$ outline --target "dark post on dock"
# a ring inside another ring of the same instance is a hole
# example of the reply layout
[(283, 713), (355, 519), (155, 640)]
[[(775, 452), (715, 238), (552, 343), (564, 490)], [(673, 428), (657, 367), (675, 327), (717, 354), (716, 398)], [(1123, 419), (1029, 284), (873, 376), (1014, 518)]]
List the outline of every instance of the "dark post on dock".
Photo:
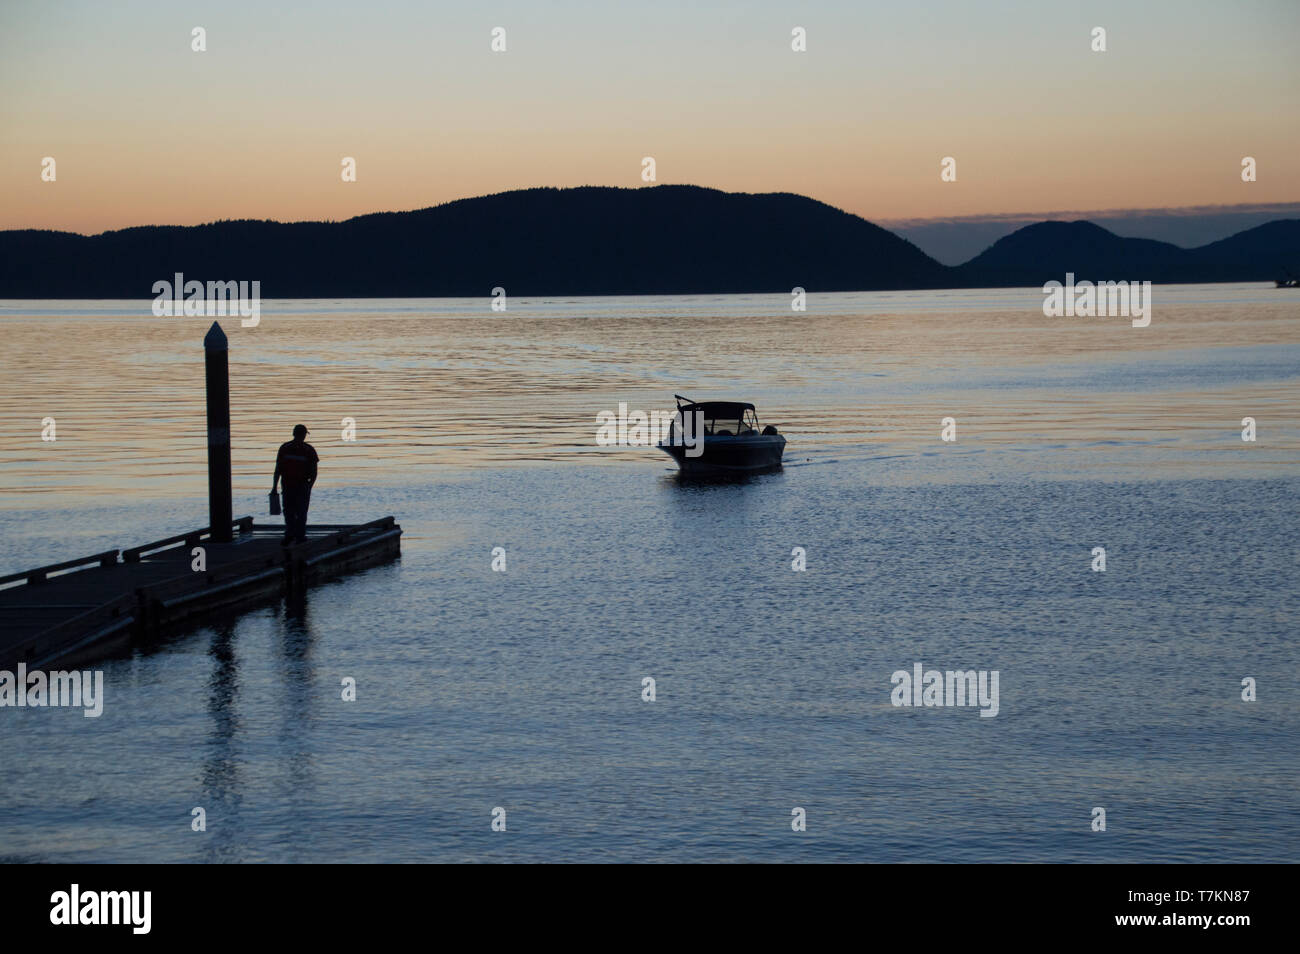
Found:
[(228, 339), (215, 320), (204, 339), (205, 357), (210, 528), (215, 542), (229, 542), (233, 539), (232, 524), (233, 520), (229, 389), (228, 374)]
[[(114, 549), (0, 576), (0, 671), (12, 671), (20, 662), (30, 669), (101, 658), (161, 640), (169, 634), (207, 622), (220, 614), (237, 613), (290, 594), (300, 594), (319, 581), (368, 568), (399, 557), (402, 530), (391, 515), (362, 524), (310, 524), (306, 540), (283, 547), (283, 525), (259, 526), (252, 517), (232, 518), (232, 479), (228, 339), (215, 321), (204, 337), (210, 525), (123, 550)], [(196, 546), (204, 548), (204, 560), (192, 561)]]

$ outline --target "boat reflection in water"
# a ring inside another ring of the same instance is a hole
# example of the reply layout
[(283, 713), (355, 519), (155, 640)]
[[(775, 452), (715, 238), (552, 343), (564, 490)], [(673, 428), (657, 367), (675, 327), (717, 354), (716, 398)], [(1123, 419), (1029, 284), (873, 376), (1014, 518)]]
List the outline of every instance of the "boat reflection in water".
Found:
[(676, 394), (677, 408), (667, 438), (656, 445), (677, 462), (683, 476), (709, 478), (738, 477), (780, 469), (786, 440), (773, 426), (760, 427), (753, 403), (718, 401), (695, 402)]

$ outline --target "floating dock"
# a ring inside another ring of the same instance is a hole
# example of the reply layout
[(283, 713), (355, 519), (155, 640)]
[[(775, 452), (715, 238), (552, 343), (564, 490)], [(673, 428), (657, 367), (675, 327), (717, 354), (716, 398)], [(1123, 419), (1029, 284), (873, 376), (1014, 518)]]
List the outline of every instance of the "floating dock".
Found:
[[(211, 526), (122, 551), (112, 550), (0, 578), (0, 670), (12, 671), (20, 661), (32, 669), (96, 658), (200, 622), (207, 614), (244, 608), (303, 590), (319, 579), (354, 571), (391, 560), (399, 555), (401, 527), (389, 516), (363, 525), (309, 525), (305, 542), (282, 548), (283, 525), (257, 526), (251, 517), (242, 517), (214, 535)], [(202, 569), (196, 569), (195, 546), (203, 549)]]
[(210, 526), (125, 550), (110, 550), (0, 578), (0, 670), (12, 671), (19, 662), (32, 669), (93, 659), (195, 623), (212, 613), (245, 609), (270, 599), (303, 591), (318, 579), (361, 569), (399, 556), (401, 531), (392, 516), (361, 525), (308, 525), (306, 541), (282, 548), (283, 524), (256, 526), (252, 517), (232, 518), (231, 452), (228, 339), (218, 323), (213, 322), (204, 339)]

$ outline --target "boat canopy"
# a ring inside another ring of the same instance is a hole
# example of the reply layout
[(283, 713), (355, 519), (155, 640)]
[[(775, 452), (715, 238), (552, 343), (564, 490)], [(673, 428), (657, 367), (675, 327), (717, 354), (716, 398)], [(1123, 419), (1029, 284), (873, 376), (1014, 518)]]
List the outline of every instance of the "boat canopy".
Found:
[(708, 436), (738, 436), (751, 435), (757, 432), (759, 425), (754, 405), (746, 402), (710, 401), (694, 403), (679, 395), (675, 395), (678, 405), (670, 434), (675, 433), (678, 421), (683, 420), (685, 415), (692, 415), (699, 412), (704, 423), (704, 433)]
[(736, 420), (740, 419), (745, 411), (755, 411), (755, 407), (752, 403), (717, 401), (693, 402), (679, 395), (674, 395), (677, 402), (677, 411), (682, 412), (688, 412), (692, 413), (697, 409), (703, 412), (705, 419), (713, 419)]
[(713, 401), (678, 406), (678, 411), (684, 413), (693, 413), (697, 410), (701, 411), (705, 420), (740, 420), (746, 411), (755, 412), (754, 405), (746, 403)]

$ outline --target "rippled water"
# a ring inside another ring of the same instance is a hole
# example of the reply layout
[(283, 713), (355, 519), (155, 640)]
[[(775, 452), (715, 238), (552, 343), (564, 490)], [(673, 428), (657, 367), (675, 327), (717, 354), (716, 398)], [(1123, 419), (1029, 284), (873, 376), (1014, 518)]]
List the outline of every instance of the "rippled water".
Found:
[[(274, 449), (301, 419), (323, 459), (312, 518), (335, 523), (395, 514), (406, 530), (400, 562), (318, 587), (297, 605), (271, 604), (104, 666), (108, 698), (99, 720), (64, 710), (0, 709), (0, 856), (43, 860), (1294, 860), (1300, 844), (1297, 795), (1300, 430), (1300, 296), (1254, 286), (1157, 287), (1152, 326), (1134, 330), (1122, 319), (1046, 319), (1035, 290), (811, 296), (808, 313), (791, 316), (787, 299), (753, 296), (515, 301), (500, 315), (481, 301), (269, 302), (256, 329), (230, 321), (236, 511), (261, 515)], [(10, 302), (0, 305), (0, 572), (154, 538), (206, 522), (201, 319), (153, 319), (145, 302)], [(656, 450), (595, 446), (598, 411), (670, 408), (672, 393), (749, 400), (790, 439), (785, 471), (733, 486), (680, 486)], [(918, 662), (927, 668), (999, 670), (1000, 710), (892, 707), (890, 674)], [(1092, 547), (1107, 547), (1107, 572), (1091, 572)], [(1107, 832), (1090, 831), (1092, 807), (1107, 808)], [(939, 441), (944, 416), (958, 420), (957, 442)], [(1259, 680), (1258, 702), (1240, 700), (1245, 676)], [(807, 808), (808, 831), (790, 831), (794, 806)], [(189, 830), (194, 806), (207, 809), (208, 831)], [(507, 833), (489, 830), (495, 806), (507, 809)], [(1244, 416), (1258, 421), (1258, 442), (1240, 440)], [(343, 677), (357, 679), (357, 702), (340, 701)], [(39, 440), (45, 416), (57, 419), (57, 442)], [(340, 440), (341, 418), (356, 419), (357, 441)], [(807, 572), (790, 570), (795, 546), (807, 549)], [(508, 554), (505, 574), (489, 568), (496, 546)], [(645, 676), (656, 679), (656, 702), (641, 701)]]

